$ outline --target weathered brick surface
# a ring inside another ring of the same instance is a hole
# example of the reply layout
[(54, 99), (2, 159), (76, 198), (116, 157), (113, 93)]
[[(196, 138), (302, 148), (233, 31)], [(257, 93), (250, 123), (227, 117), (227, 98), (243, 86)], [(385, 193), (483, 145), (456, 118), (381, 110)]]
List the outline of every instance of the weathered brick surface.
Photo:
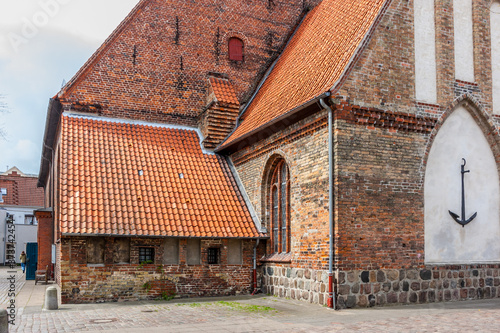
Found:
[[(328, 218), (328, 194), (317, 189), (327, 189), (328, 183), (328, 174), (323, 168), (327, 163), (328, 159), (326, 119), (324, 113), (319, 113), (291, 126), (284, 131), (235, 154), (232, 157), (240, 177), (263, 225), (269, 229), (269, 217), (266, 213), (266, 206), (269, 202), (269, 194), (264, 184), (269, 181), (271, 168), (275, 159), (279, 157), (284, 158), (288, 164), (290, 175), (290, 196), (291, 210), (290, 219), (292, 258), (291, 267), (298, 267), (315, 269), (326, 268), (328, 263), (328, 245), (323, 237), (328, 234), (328, 225), (324, 223)], [(268, 243), (268, 254), (271, 251)]]
[[(256, 79), (265, 71), (301, 18), (303, 11), (318, 0), (270, 1), (173, 1), (150, 0), (143, 3), (137, 12), (124, 26), (120, 27), (117, 34), (99, 50), (99, 55), (91, 58), (93, 65), (84, 69), (68, 89), (63, 91), (61, 99), (67, 109), (123, 118), (129, 118), (196, 126), (197, 119), (204, 107), (209, 72), (225, 73), (235, 88), (239, 101), (246, 101), (257, 83)], [(242, 62), (230, 61), (228, 57), (228, 40), (232, 37), (237, 37), (244, 41), (244, 58)]]
[[(381, 23), (374, 33), (367, 48), (358, 61), (351, 74), (337, 94), (343, 95), (356, 105), (380, 108), (387, 110), (414, 113), (420, 108), (415, 108), (415, 82), (413, 1), (393, 1)], [(491, 112), (491, 49), (489, 11), (491, 1), (483, 0), (472, 0), (473, 6), (474, 50), (475, 82), (466, 82), (455, 80), (453, 25), (453, 0), (436, 1), (435, 19), (438, 104), (441, 108), (440, 115), (449, 107), (455, 98), (467, 94), (478, 100), (487, 112)], [(426, 116), (432, 116), (435, 112), (431, 110)]]
[(10, 172), (12, 173), (0, 175), (0, 188), (6, 189), (7, 193), (6, 195), (2, 196), (3, 202), (0, 203), (0, 206), (22, 206), (43, 207), (44, 203), (44, 196), (43, 189), (37, 187), (37, 177), (30, 175), (20, 175), (15, 171)]
[[(113, 264), (113, 237), (107, 237), (104, 260), (104, 264), (87, 265), (87, 237), (64, 237), (61, 242), (60, 246), (57, 277), (61, 288), (62, 302), (69, 303), (146, 299), (157, 298), (163, 295), (179, 297), (214, 296), (244, 294), (252, 292), (252, 260), (254, 241), (243, 241), (242, 248), (242, 265), (227, 265), (227, 240), (201, 240), (201, 265), (186, 265), (186, 239), (180, 239), (180, 260), (178, 265), (163, 265), (163, 238), (132, 238), (130, 245), (130, 263), (122, 264)], [(155, 262), (150, 264), (139, 264), (139, 250), (140, 246), (153, 247), (155, 251)], [(208, 247), (221, 247), (221, 264), (215, 265), (207, 265), (207, 251)]]
[[(358, 123), (339, 119), (336, 123), (336, 139), (335, 154), (337, 177), (336, 197), (338, 238), (336, 242), (337, 255), (336, 260), (339, 269), (368, 269), (417, 267), (423, 264), (424, 256), (423, 193), (423, 173), (422, 160), (429, 134), (416, 131), (399, 131), (389, 128), (376, 128), (372, 125), (362, 126)], [(339, 104), (339, 111), (345, 107)], [(355, 113), (354, 108), (350, 112)]]
[[(434, 105), (415, 101), (413, 1), (393, 1), (367, 47), (339, 91), (335, 92), (335, 237), (335, 267), (338, 271), (335, 286), (340, 307), (383, 305), (389, 303), (421, 303), (465, 299), (498, 297), (499, 290), (495, 283), (499, 265), (426, 266), (424, 248), (424, 200), (423, 185), (427, 155), (437, 132), (448, 115), (461, 103), (465, 104), (489, 141), (498, 162), (498, 126), (500, 117), (491, 116), (491, 73), (488, 1), (473, 0), (475, 54), (475, 82), (455, 81), (454, 68), (453, 22), (452, 0), (436, 1), (436, 41), (438, 103)], [(268, 293), (326, 304), (324, 285), (304, 276), (305, 270), (312, 270), (323, 277), (327, 276), (328, 250), (328, 180), (326, 116), (324, 110), (310, 117), (231, 155), (246, 189), (264, 225), (268, 225), (266, 186), (267, 171), (275, 154), (284, 157), (289, 165), (291, 174), (291, 220), (292, 246), (290, 263), (263, 262), (263, 283)]]
[(38, 249), (38, 255), (37, 270), (45, 270), (47, 265), (51, 266), (52, 262), (52, 258), (51, 254), (52, 252), (53, 236), (53, 220), (51, 212), (39, 211), (35, 211), (35, 216), (38, 221), (37, 237)]

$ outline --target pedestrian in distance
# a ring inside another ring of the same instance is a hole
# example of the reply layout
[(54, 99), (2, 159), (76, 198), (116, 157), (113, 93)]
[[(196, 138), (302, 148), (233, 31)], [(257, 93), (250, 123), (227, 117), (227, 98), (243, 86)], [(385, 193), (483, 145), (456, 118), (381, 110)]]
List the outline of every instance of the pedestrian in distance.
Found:
[(23, 272), (24, 273), (25, 273), (26, 263), (26, 255), (24, 251), (23, 250), (20, 256), (21, 267)]

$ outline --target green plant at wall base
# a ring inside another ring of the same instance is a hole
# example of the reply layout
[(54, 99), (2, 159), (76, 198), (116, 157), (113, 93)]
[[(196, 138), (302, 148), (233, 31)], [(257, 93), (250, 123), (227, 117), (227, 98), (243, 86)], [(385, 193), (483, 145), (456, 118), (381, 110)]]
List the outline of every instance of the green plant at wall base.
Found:
[(148, 292), (151, 290), (152, 286), (152, 285), (149, 281), (145, 283), (144, 283), (142, 287)]
[(174, 293), (172, 293), (162, 292), (161, 296), (161, 300), (162, 299), (166, 301), (169, 301), (173, 299), (174, 299), (176, 294)]

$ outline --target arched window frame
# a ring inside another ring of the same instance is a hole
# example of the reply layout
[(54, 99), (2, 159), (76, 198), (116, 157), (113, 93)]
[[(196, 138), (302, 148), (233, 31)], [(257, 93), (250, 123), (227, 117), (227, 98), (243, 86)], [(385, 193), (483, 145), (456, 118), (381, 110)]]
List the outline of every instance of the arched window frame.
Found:
[(234, 61), (241, 61), (241, 63), (244, 59), (244, 45), (243, 40), (237, 37), (230, 37), (228, 41), (228, 52), (229, 60)]
[(271, 175), (271, 180), (269, 184), (269, 204), (271, 235), (271, 248), (274, 253), (286, 253), (290, 252), (290, 171), (284, 159), (278, 160), (273, 169)]

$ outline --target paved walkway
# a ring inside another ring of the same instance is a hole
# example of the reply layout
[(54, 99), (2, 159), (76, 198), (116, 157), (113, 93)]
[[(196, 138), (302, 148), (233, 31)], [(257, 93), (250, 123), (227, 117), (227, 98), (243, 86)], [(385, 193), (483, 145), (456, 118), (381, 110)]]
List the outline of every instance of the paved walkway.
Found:
[[(151, 333), (160, 332), (307, 332), (447, 332), (500, 332), (500, 299), (477, 301), (440, 303), (412, 306), (403, 306), (335, 311), (316, 305), (268, 296), (254, 296), (163, 301), (150, 301), (76, 305), (62, 305), (59, 310), (51, 311), (43, 310), (45, 285), (34, 285), (34, 281), (26, 281), (16, 298), (17, 315), (15, 321), (16, 325), (10, 327), (10, 332), (145, 332)], [(0, 294), (4, 292), (3, 281), (4, 270), (0, 268)]]

